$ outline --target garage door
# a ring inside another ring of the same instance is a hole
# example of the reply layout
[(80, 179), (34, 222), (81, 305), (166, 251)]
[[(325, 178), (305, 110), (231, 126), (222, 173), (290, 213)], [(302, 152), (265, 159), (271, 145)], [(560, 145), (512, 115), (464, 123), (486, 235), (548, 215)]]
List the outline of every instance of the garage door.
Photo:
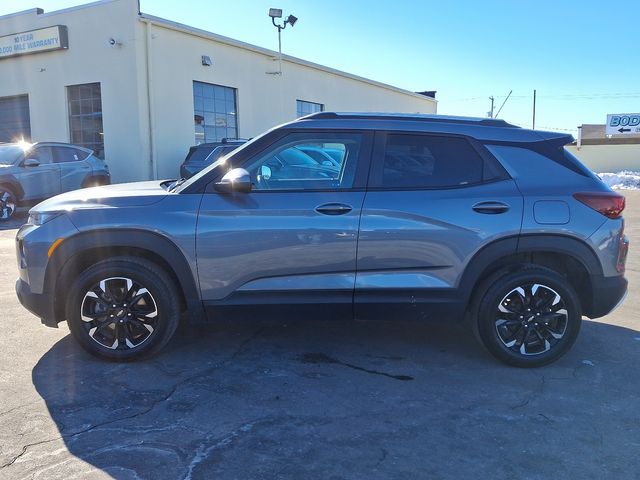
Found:
[(0, 142), (11, 142), (23, 138), (27, 141), (31, 139), (29, 107), (28, 95), (20, 95), (22, 96), (0, 97)]

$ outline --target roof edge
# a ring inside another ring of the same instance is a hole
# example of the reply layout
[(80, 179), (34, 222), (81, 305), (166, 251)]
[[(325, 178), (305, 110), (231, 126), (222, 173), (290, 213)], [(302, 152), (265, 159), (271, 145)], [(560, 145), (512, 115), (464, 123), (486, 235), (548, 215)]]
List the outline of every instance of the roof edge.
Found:
[[(180, 32), (215, 41), (231, 46), (240, 48), (271, 57), (278, 57), (278, 52), (208, 31), (144, 13), (140, 13), (139, 18), (142, 21), (147, 21), (153, 24)], [(281, 59), (288, 62), (311, 68), (335, 75), (370, 84), (371, 85), (407, 95), (437, 105), (438, 100), (404, 89), (336, 69), (302, 59), (284, 54)]]

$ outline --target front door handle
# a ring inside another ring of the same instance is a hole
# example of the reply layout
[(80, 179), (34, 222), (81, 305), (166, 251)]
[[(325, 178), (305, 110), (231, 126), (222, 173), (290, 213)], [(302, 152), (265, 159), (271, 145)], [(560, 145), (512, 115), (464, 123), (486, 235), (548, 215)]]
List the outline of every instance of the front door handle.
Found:
[(474, 204), (472, 208), (476, 212), (484, 214), (499, 214), (504, 213), (508, 211), (510, 207), (508, 204), (502, 202), (496, 201), (485, 201)]
[(352, 207), (348, 205), (339, 203), (326, 203), (328, 204), (323, 204), (316, 207), (315, 211), (321, 214), (328, 215), (342, 215), (348, 213), (352, 211)]

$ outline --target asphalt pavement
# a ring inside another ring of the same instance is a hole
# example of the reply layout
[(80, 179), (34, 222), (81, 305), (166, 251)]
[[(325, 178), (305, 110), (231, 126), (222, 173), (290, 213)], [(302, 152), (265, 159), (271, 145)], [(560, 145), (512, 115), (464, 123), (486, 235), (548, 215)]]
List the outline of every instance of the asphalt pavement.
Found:
[(241, 479), (631, 479), (640, 477), (640, 291), (640, 192), (629, 192), (625, 215), (631, 246), (626, 272), (631, 284), (626, 303), (614, 313), (596, 321), (585, 320), (576, 345), (564, 358), (549, 366), (529, 371), (501, 365), (482, 349), (462, 326), (433, 326), (393, 319), (383, 322), (308, 321), (303, 318), (284, 318), (278, 322), (221, 320), (205, 327), (182, 326), (168, 348), (151, 360), (129, 364), (105, 363), (86, 354), (71, 338), (65, 322), (57, 329), (47, 328), (20, 306), (13, 290), (17, 273), (13, 241), (19, 221), (0, 227), (0, 457), (0, 478)]

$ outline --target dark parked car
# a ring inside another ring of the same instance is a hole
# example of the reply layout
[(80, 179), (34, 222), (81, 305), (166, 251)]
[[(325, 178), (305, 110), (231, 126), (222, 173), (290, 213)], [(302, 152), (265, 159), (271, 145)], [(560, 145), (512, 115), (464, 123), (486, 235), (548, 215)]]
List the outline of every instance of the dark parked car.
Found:
[[(393, 114), (341, 114), (322, 112), (282, 125), (249, 142), (186, 181), (159, 181), (102, 187), (90, 193), (71, 191), (33, 207), (28, 223), (17, 233), (17, 254), (20, 276), (16, 288), (21, 302), (51, 327), (66, 319), (74, 337), (87, 351), (107, 359), (128, 360), (157, 352), (171, 339), (183, 310), (196, 322), (223, 317), (348, 318), (454, 322), (468, 317), (484, 346), (501, 361), (523, 367), (546, 365), (568, 351), (578, 335), (583, 315), (598, 319), (619, 305), (628, 287), (624, 274), (628, 244), (623, 221), (624, 197), (612, 191), (563, 147), (573, 139), (570, 135), (522, 129), (500, 120)], [(335, 166), (316, 161), (304, 152), (312, 148), (340, 152)]]
[(60, 193), (85, 187), (110, 184), (110, 175), (108, 167), (104, 161), (95, 156), (92, 150), (70, 144), (49, 142), (39, 142), (34, 144), (18, 143), (0, 143), (0, 220), (9, 220), (20, 205), (31, 205)]
[(189, 178), (199, 172), (207, 166), (236, 149), (239, 146), (246, 142), (246, 140), (223, 140), (222, 142), (204, 143), (190, 147), (189, 151), (184, 161), (180, 167), (180, 176), (185, 179)]

